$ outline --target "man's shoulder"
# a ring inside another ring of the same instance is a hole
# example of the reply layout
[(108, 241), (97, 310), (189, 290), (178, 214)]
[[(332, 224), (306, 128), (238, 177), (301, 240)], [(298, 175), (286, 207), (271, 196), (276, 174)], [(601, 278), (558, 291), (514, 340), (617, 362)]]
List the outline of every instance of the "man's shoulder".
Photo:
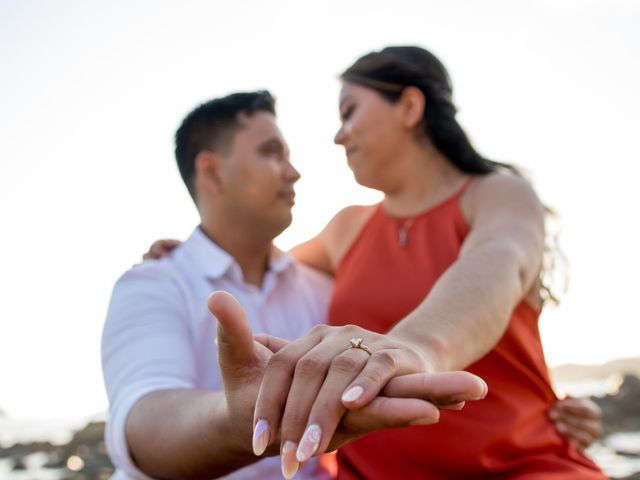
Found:
[(295, 260), (292, 260), (294, 265), (298, 281), (306, 282), (307, 284), (316, 285), (322, 287), (331, 288), (333, 285), (333, 281), (332, 277), (323, 272), (320, 271)]
[(167, 257), (157, 260), (146, 260), (139, 264), (134, 265), (122, 275), (117, 281), (114, 287), (114, 296), (120, 295), (126, 293), (141, 295), (151, 295), (155, 297), (164, 295), (169, 297), (174, 296), (183, 296), (187, 287), (185, 280), (171, 257)]
[(105, 327), (131, 323), (133, 319), (143, 321), (153, 316), (157, 322), (159, 318), (187, 317), (191, 315), (192, 293), (187, 283), (181, 276), (174, 265), (167, 259), (147, 260), (130, 268), (116, 282), (111, 295)]
[(325, 273), (308, 266), (303, 263), (296, 260), (293, 260), (299, 275), (303, 278), (308, 279), (311, 281), (316, 281), (331, 284), (333, 283), (333, 279)]
[(134, 265), (121, 275), (117, 283), (134, 280), (161, 283), (166, 283), (166, 281), (179, 275), (179, 273), (174, 263), (169, 256), (164, 258), (147, 260)]

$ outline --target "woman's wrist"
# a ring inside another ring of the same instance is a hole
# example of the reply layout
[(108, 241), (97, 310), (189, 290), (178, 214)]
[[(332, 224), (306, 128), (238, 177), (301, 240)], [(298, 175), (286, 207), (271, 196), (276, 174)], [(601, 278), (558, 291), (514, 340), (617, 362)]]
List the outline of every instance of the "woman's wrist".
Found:
[(445, 358), (445, 342), (432, 332), (426, 333), (427, 327), (423, 326), (418, 331), (412, 326), (409, 327), (401, 322), (388, 333), (388, 337), (407, 346), (413, 350), (421, 360), (424, 366), (424, 373), (432, 373), (450, 370), (446, 365)]

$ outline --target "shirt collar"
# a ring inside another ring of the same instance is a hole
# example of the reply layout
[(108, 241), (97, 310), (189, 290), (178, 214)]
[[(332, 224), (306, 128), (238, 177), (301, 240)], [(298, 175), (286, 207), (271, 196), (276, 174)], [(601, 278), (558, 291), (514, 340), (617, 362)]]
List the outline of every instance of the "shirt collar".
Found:
[[(183, 242), (182, 246), (196, 267), (204, 276), (215, 280), (223, 277), (237, 263), (233, 257), (227, 252), (221, 248), (207, 236), (200, 227), (196, 227), (188, 239)], [(291, 255), (282, 251), (273, 245), (270, 260), (269, 271), (278, 274), (284, 272), (295, 265)]]
[(289, 253), (284, 252), (279, 249), (274, 245), (271, 252), (269, 270), (277, 274), (281, 273), (294, 266), (295, 264), (292, 257)]

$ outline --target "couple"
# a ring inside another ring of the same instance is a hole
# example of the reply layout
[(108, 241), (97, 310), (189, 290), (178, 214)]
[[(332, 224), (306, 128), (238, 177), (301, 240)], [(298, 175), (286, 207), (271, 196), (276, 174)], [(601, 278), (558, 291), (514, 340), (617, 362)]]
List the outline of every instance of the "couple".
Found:
[[(186, 242), (159, 261), (146, 262), (124, 274), (115, 287), (103, 336), (103, 369), (111, 406), (106, 441), (120, 478), (206, 478), (228, 474), (233, 478), (273, 478), (280, 467), (287, 478), (293, 476), (302, 461), (300, 476), (319, 479), (327, 474), (316, 454), (344, 445), (338, 452), (339, 478), (476, 478), (483, 477), (604, 478), (595, 465), (556, 432), (547, 414), (556, 400), (551, 389), (537, 331), (544, 232), (542, 207), (528, 184), (507, 168), (477, 155), (455, 119), (449, 77), (438, 59), (418, 47), (392, 47), (362, 57), (344, 73), (339, 109), (343, 123), (334, 141), (344, 146), (357, 182), (386, 193), (380, 206), (345, 208), (316, 238), (292, 250), (297, 262), (274, 248), (271, 241), (290, 224), (297, 172), (289, 162), (286, 143), (275, 123), (273, 100), (266, 92), (233, 95), (201, 105), (186, 117), (176, 135), (176, 155), (180, 172), (201, 216), (201, 224)], [(575, 441), (588, 443), (593, 428), (588, 405), (568, 402), (555, 411)], [(217, 324), (204, 306), (211, 290), (225, 290), (234, 294), (216, 293), (207, 300)], [(256, 463), (249, 441), (253, 431), (253, 452), (270, 457)], [(457, 412), (463, 401), (485, 398)], [(325, 274), (334, 276), (334, 292)]]

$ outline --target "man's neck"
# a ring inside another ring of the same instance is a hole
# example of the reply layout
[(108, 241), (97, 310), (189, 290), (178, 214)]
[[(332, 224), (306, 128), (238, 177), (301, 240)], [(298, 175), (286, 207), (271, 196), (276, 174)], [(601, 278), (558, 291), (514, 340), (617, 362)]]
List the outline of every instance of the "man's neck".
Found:
[(269, 264), (269, 260), (272, 249), (272, 241), (268, 239), (262, 239), (243, 231), (236, 231), (227, 226), (224, 231), (220, 228), (216, 228), (215, 224), (207, 224), (203, 221), (200, 228), (206, 236), (233, 257), (240, 267), (243, 275), (244, 282), (261, 288)]

